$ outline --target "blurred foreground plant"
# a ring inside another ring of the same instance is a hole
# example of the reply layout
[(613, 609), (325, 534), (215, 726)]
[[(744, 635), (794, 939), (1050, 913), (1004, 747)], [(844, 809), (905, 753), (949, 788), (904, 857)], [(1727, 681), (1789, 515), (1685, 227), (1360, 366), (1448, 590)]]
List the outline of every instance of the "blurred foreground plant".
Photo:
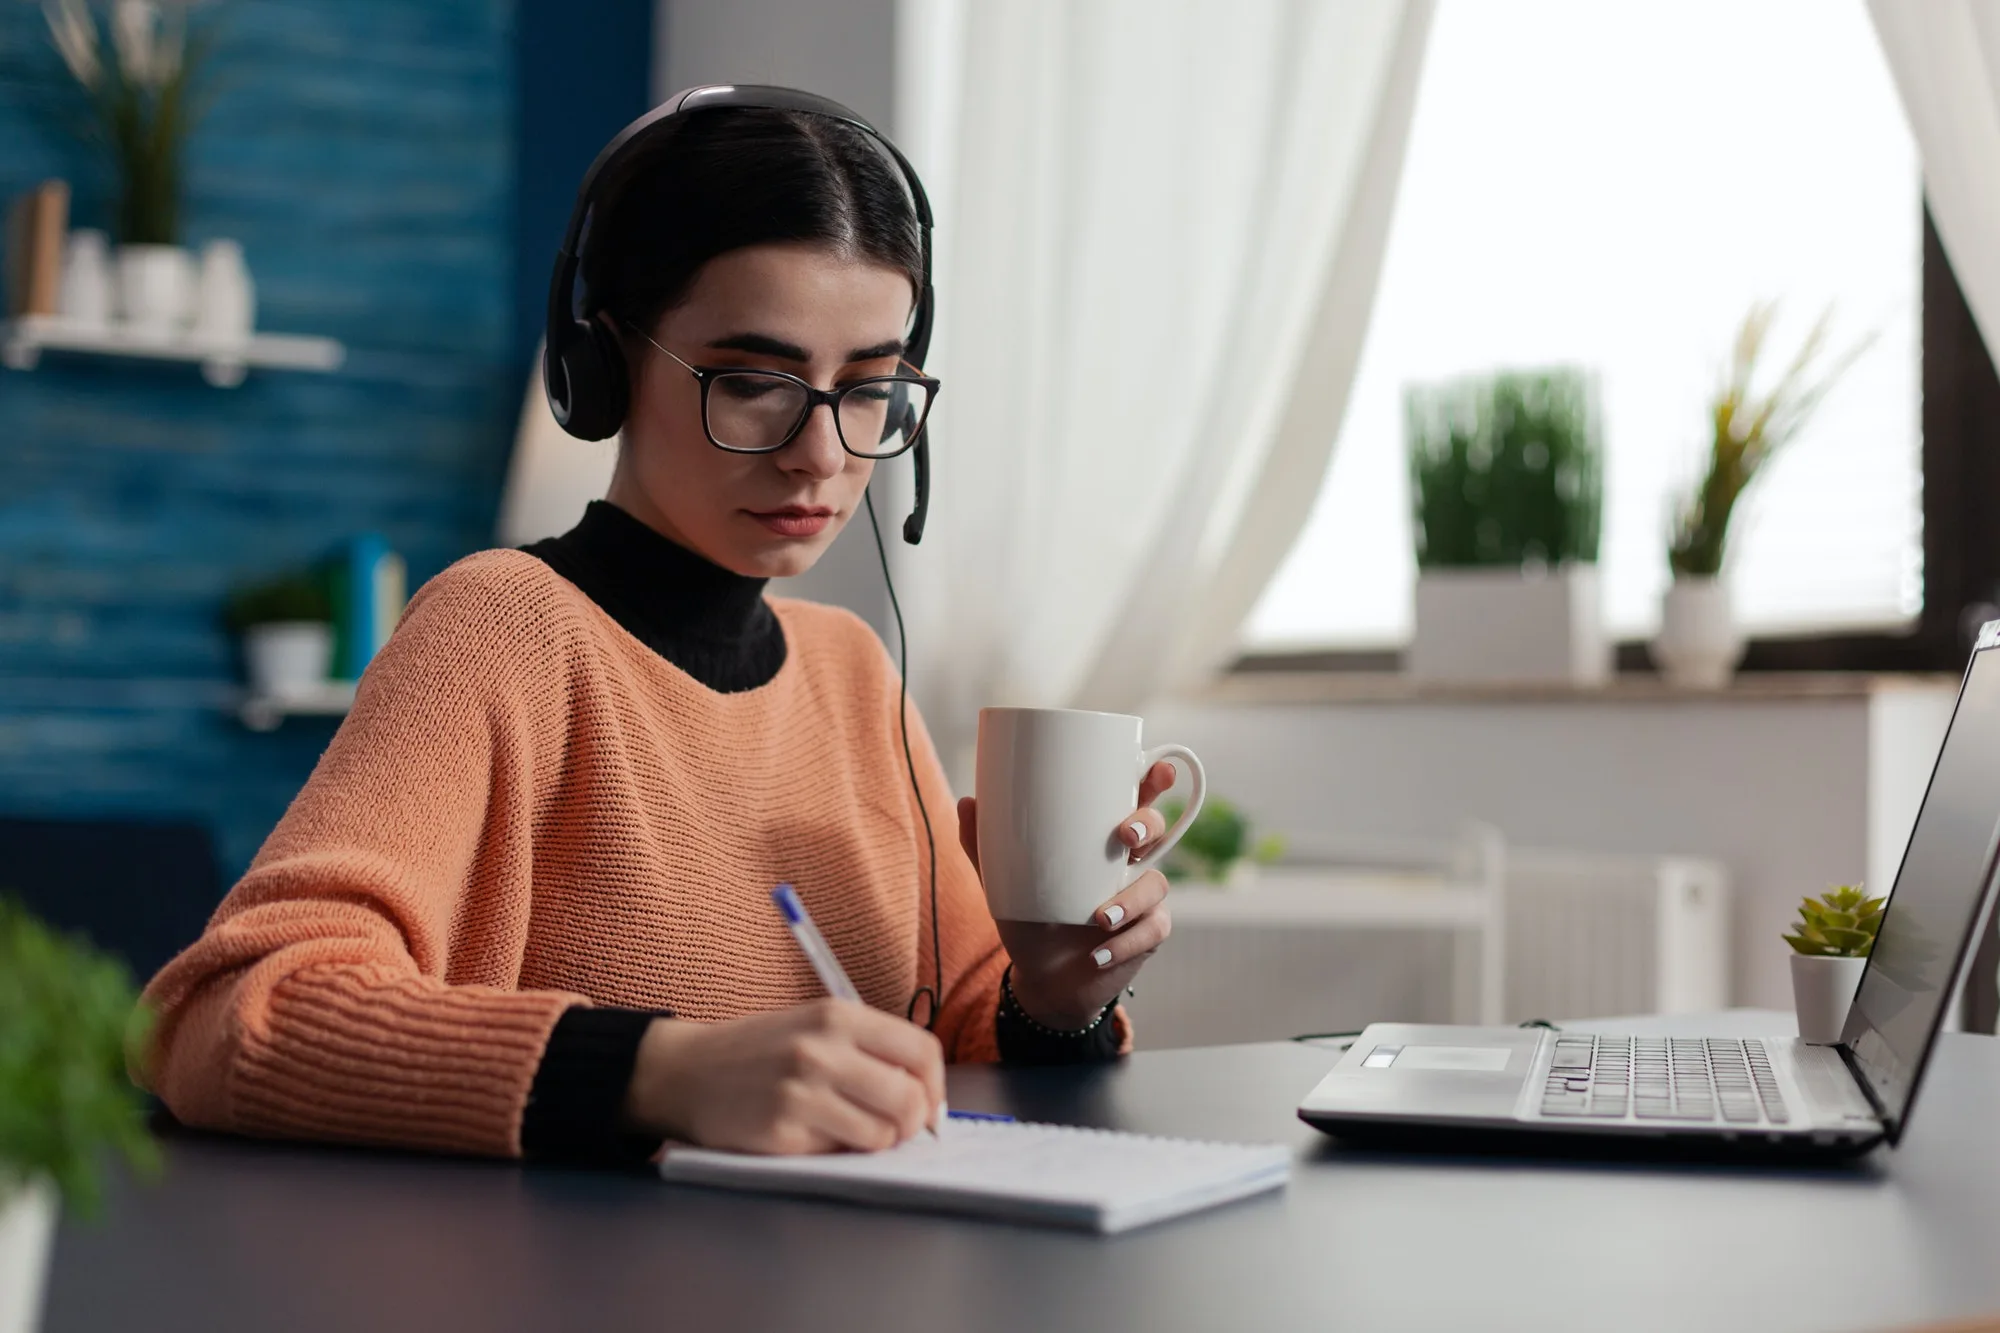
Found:
[(10, 898), (0, 897), (0, 1199), (38, 1178), (52, 1181), (69, 1204), (88, 1216), (101, 1200), (101, 1173), (107, 1149), (147, 1173), (157, 1168), (157, 1148), (144, 1126), (141, 1099), (125, 1073), (126, 1042), (143, 1043), (146, 1024), (124, 967), (81, 941), (54, 933)]

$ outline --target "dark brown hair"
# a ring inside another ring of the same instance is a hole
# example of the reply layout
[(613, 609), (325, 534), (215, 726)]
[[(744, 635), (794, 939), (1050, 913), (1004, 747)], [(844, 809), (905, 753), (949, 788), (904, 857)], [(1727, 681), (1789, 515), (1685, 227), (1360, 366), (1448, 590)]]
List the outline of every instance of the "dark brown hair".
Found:
[(867, 134), (839, 119), (810, 113), (760, 108), (718, 108), (687, 113), (684, 121), (641, 147), (605, 194), (584, 244), (582, 271), (586, 312), (609, 312), (619, 325), (651, 330), (664, 313), (683, 301), (705, 263), (721, 254), (759, 244), (814, 241), (899, 270), (910, 278), (914, 296), (922, 291), (922, 251), (914, 210), (897, 166)]

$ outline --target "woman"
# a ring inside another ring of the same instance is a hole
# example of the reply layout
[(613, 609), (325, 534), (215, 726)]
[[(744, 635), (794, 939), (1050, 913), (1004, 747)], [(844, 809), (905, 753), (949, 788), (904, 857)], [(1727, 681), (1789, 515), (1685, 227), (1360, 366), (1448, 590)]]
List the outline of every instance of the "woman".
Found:
[[(617, 336), (632, 388), (613, 483), (572, 532), (521, 551), (485, 551), (458, 562), (421, 589), (361, 684), (355, 706), (310, 779), (199, 941), (155, 977), (146, 996), (161, 1016), (143, 1075), (182, 1120), (214, 1128), (495, 1154), (639, 1160), (669, 1137), (725, 1148), (779, 1153), (886, 1148), (930, 1124), (943, 1097), (942, 1060), (1098, 1061), (1130, 1045), (1117, 997), (1169, 929), (1164, 880), (1150, 872), (1103, 906), (1090, 929), (993, 923), (977, 880), (975, 804), (959, 803), (959, 846), (937, 845), (934, 958), (927, 817), (945, 811), (950, 794), (920, 720), (908, 715), (920, 806), (905, 768), (896, 675), (872, 631), (846, 611), (764, 596), (765, 580), (809, 569), (864, 502), (886, 395), (874, 386), (788, 414), (770, 405), (798, 387), (759, 372), (783, 371), (821, 390), (916, 373), (899, 358), (923, 275), (918, 227), (896, 169), (857, 128), (821, 114), (741, 108), (692, 111), (636, 147), (633, 169), (601, 205), (583, 261), (586, 312)], [(867, 1003), (829, 1001), (767, 898), (775, 882), (793, 882)], [(1173, 778), (1159, 765), (1121, 839), (1136, 849), (1163, 831), (1151, 801)]]

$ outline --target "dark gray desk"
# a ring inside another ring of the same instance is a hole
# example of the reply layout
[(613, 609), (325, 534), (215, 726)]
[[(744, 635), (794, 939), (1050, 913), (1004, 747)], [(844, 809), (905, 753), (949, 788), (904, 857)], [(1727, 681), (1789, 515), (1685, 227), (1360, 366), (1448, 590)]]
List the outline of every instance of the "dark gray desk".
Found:
[(958, 1106), (1173, 1134), (1289, 1141), (1300, 1155), (1289, 1192), (1112, 1239), (666, 1187), (655, 1180), (413, 1156), (176, 1137), (160, 1186), (121, 1192), (100, 1228), (63, 1226), (44, 1330), (543, 1330), (566, 1329), (949, 1330), (1240, 1329), (1861, 1329), (2000, 1308), (2000, 1039), (1947, 1035), (1904, 1148), (1854, 1169), (1785, 1172), (1392, 1158), (1336, 1151), (1292, 1117), (1293, 1104), (1336, 1058), (1328, 1051), (1285, 1044), (1149, 1053), (1100, 1072), (952, 1070), (949, 1095)]

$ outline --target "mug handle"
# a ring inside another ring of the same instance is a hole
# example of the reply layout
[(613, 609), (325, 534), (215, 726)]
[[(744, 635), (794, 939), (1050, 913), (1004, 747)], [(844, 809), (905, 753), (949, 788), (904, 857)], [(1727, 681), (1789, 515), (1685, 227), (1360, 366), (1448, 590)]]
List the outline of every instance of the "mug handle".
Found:
[(1205, 773), (1197, 756), (1185, 746), (1170, 743), (1147, 751), (1141, 756), (1140, 771), (1142, 776), (1161, 760), (1173, 760), (1190, 781), (1192, 790), (1185, 799), (1185, 807), (1178, 819), (1166, 830), (1160, 839), (1137, 860), (1129, 863), (1123, 886), (1128, 886), (1168, 854), (1184, 836), (1201, 809), (1206, 793)]

